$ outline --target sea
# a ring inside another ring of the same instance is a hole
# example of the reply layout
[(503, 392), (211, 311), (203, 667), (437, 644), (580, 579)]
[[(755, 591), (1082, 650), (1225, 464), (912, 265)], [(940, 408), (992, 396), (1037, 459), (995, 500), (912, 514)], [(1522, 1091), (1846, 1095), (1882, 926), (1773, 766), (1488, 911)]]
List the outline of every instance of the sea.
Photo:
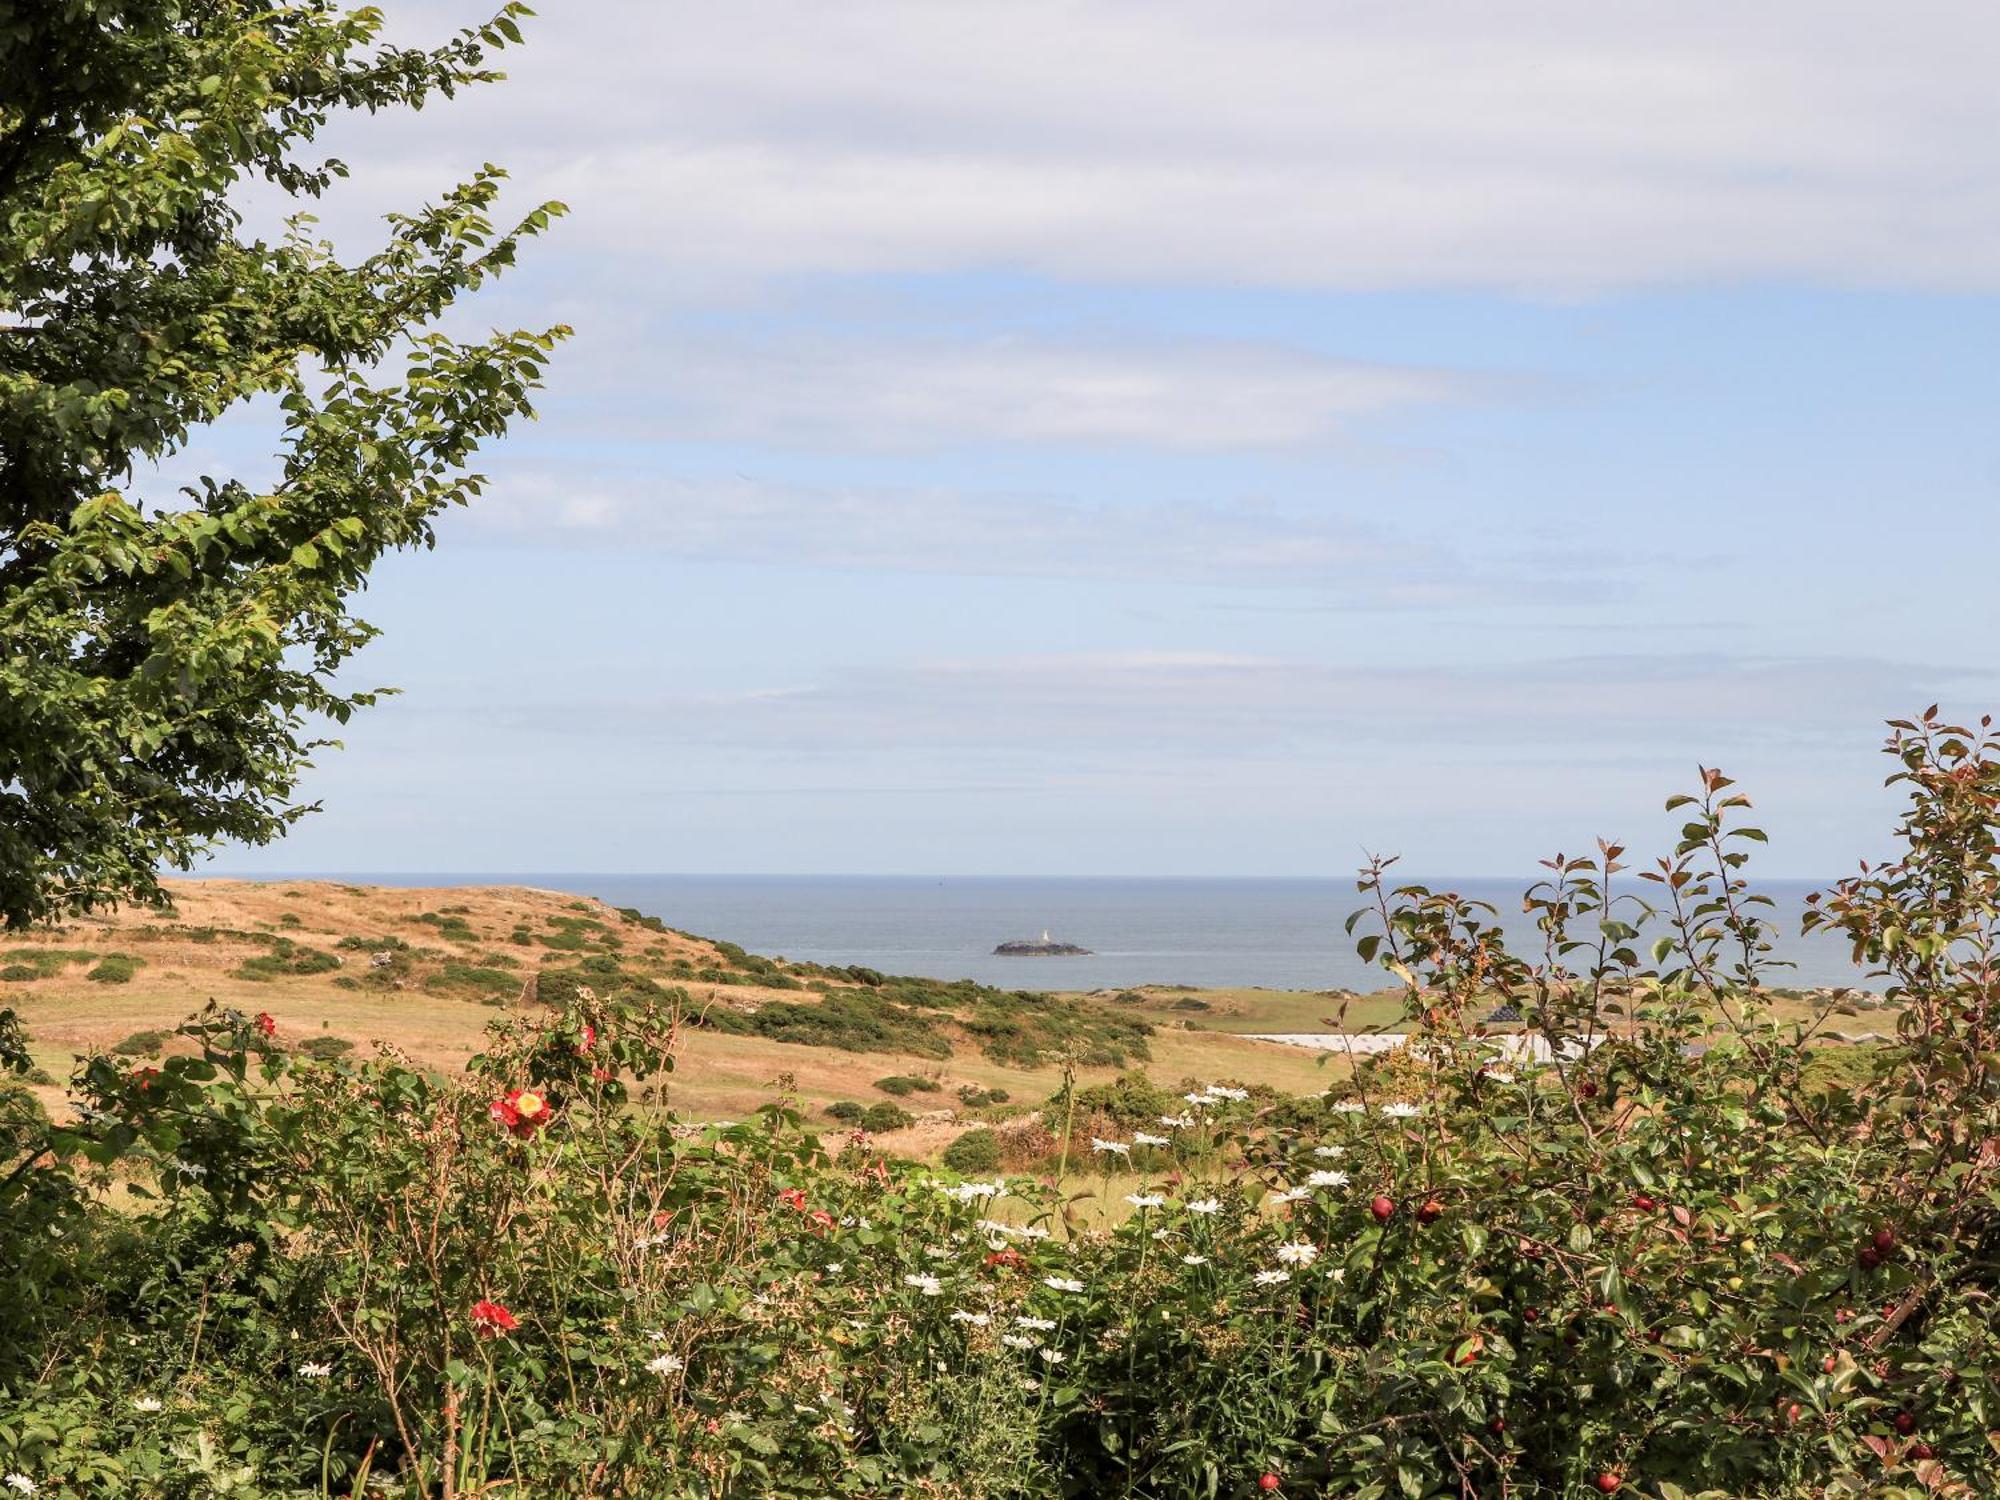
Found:
[[(589, 896), (658, 917), (673, 927), (770, 956), (950, 980), (969, 979), (1009, 989), (1087, 990), (1148, 984), (1314, 990), (1383, 988), (1394, 980), (1358, 958), (1343, 923), (1362, 900), (1350, 879), (1264, 879), (432, 873), (259, 876), (415, 886), (525, 885)], [(1758, 889), (1771, 898), (1776, 941), (1768, 985), (1873, 987), (1839, 940), (1823, 934), (1801, 935), (1798, 923), (1811, 882), (1769, 882)], [(1522, 881), (1423, 879), (1419, 883), (1491, 902), (1520, 952), (1535, 952), (1539, 939), (1521, 912)], [(1039, 938), (1045, 929), (1052, 939), (1091, 949), (1088, 957), (1005, 957), (991, 951), (1004, 940)]]

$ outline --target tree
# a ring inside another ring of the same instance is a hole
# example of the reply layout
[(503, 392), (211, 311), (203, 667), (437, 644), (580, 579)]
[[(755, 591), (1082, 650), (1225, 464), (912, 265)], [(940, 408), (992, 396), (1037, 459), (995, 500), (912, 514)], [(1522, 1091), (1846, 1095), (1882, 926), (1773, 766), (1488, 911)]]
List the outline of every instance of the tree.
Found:
[[(378, 11), (313, 0), (0, 0), (0, 915), (10, 927), (115, 899), (159, 899), (159, 868), (184, 867), (219, 839), (268, 843), (308, 811), (293, 795), (318, 737), (375, 696), (339, 687), (335, 672), (374, 632), (348, 605), (386, 551), (431, 543), (437, 513), (478, 495), (483, 479), (466, 467), (478, 446), (524, 415), (561, 327), (461, 341), (436, 327), (454, 301), (512, 263), (520, 240), (543, 230), (562, 205), (541, 204), (505, 233), (489, 218), (505, 174), (490, 164), (419, 213), (389, 216), (386, 243), (365, 258), (345, 263), (301, 212), (274, 243), (247, 235), (230, 195), (255, 180), (303, 202), (318, 197), (346, 168), (310, 154), (317, 132), (339, 112), (409, 106), (499, 77), (487, 59), (519, 36), (519, 3), (431, 50), (383, 45)], [(260, 397), (282, 414), (279, 478), (268, 488), (208, 476), (166, 498), (146, 494), (150, 465), (183, 449), (199, 426)]]

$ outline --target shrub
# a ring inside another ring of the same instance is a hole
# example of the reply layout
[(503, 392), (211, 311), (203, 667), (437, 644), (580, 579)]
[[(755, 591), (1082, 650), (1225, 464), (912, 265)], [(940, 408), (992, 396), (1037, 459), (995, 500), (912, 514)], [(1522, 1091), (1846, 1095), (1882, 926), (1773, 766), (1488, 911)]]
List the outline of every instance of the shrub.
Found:
[(860, 1126), (871, 1133), (878, 1133), (904, 1129), (913, 1123), (913, 1116), (895, 1104), (887, 1101), (881, 1101), (868, 1106), (860, 1117)]
[(167, 1040), (167, 1035), (157, 1030), (141, 1030), (130, 1034), (113, 1044), (111, 1050), (114, 1055), (127, 1056), (159, 1057)]
[(229, 973), (233, 978), (263, 982), (285, 977), (306, 976), (329, 972), (341, 968), (341, 961), (336, 955), (282, 938), (273, 938), (270, 952), (248, 958)]
[(904, 1097), (916, 1092), (939, 1092), (943, 1086), (935, 1080), (917, 1076), (901, 1075), (892, 1075), (875, 1081), (873, 1087), (883, 1092), (900, 1097)]
[(960, 1134), (942, 1152), (942, 1164), (965, 1177), (996, 1171), (1001, 1165), (1001, 1150), (998, 1136), (991, 1128), (979, 1127)]
[(824, 1106), (823, 1112), (827, 1117), (843, 1123), (858, 1124), (865, 1114), (865, 1107), (858, 1102), (849, 1100), (838, 1100)]
[(347, 1038), (323, 1034), (308, 1037), (296, 1044), (293, 1050), (306, 1057), (322, 1061), (330, 1061), (350, 1054), (354, 1049), (354, 1043)]
[(41, 971), (32, 966), (19, 963), (11, 963), (0, 968), (0, 980), (12, 982), (21, 982), (35, 980), (43, 977)]
[(114, 953), (107, 955), (85, 975), (89, 981), (104, 984), (124, 984), (130, 981), (145, 961), (130, 955)]

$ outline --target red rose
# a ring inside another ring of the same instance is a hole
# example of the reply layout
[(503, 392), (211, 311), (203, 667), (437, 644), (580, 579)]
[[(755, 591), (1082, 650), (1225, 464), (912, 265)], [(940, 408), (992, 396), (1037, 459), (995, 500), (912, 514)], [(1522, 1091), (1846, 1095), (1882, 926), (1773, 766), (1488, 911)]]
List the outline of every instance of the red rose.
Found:
[(277, 1028), (276, 1019), (266, 1012), (260, 1012), (254, 1019), (254, 1026), (263, 1036), (270, 1037), (275, 1035)]
[(471, 1312), (471, 1320), (482, 1336), (494, 1337), (513, 1331), (518, 1327), (518, 1321), (504, 1305), (490, 1300), (483, 1299), (474, 1303)]
[(594, 1045), (598, 1036), (594, 1026), (587, 1022), (582, 1025), (579, 1038), (578, 1051), (589, 1051)]
[(797, 1211), (803, 1212), (806, 1208), (806, 1196), (802, 1189), (794, 1187), (780, 1191), (777, 1196), (780, 1202)]
[(507, 1128), (520, 1139), (527, 1139), (548, 1122), (551, 1115), (550, 1106), (540, 1093), (527, 1089), (515, 1089), (488, 1105), (489, 1118)]
[(1266, 1471), (1257, 1481), (1259, 1490), (1266, 1492), (1276, 1491), (1280, 1486), (1281, 1482), (1279, 1475)]

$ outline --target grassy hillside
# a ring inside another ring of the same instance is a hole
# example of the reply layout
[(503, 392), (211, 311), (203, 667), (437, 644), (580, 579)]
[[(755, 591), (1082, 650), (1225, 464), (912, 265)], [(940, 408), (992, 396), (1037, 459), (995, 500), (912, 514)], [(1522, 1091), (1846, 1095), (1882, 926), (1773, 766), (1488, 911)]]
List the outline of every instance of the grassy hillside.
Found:
[[(1048, 997), (775, 961), (674, 930), (658, 918), (561, 893), (514, 887), (406, 889), (311, 881), (174, 883), (172, 912), (127, 909), (0, 941), (0, 1003), (19, 1011), (49, 1082), (39, 1092), (52, 1109), (76, 1055), (105, 1048), (147, 1049), (146, 1032), (166, 1030), (209, 1000), (274, 1016), (288, 1044), (365, 1050), (385, 1044), (430, 1064), (456, 1069), (476, 1050), (495, 1011), (541, 1004), (566, 986), (683, 988), (691, 1004), (672, 1100), (691, 1119), (739, 1118), (788, 1087), (815, 1113), (836, 1102), (897, 1103), (915, 1123), (884, 1138), (893, 1149), (932, 1154), (968, 1126), (1040, 1104), (1061, 1085), (1061, 1054), (1076, 1056), (1083, 1081), (1104, 1081), (1137, 1067), (1159, 1081), (1232, 1079), (1299, 1093), (1325, 1088), (1333, 1076), (1307, 1053), (1224, 1034), (1225, 1030), (1318, 1029), (1330, 1006), (1323, 997), (1216, 991), (1218, 1012), (1175, 1007), (1178, 996)], [(1233, 998), (1254, 994), (1298, 1011), (1281, 1025)], [(918, 1087), (894, 1093), (875, 1087), (881, 1079), (916, 1079)], [(960, 1093), (1006, 1095), (1005, 1105), (964, 1102)]]

